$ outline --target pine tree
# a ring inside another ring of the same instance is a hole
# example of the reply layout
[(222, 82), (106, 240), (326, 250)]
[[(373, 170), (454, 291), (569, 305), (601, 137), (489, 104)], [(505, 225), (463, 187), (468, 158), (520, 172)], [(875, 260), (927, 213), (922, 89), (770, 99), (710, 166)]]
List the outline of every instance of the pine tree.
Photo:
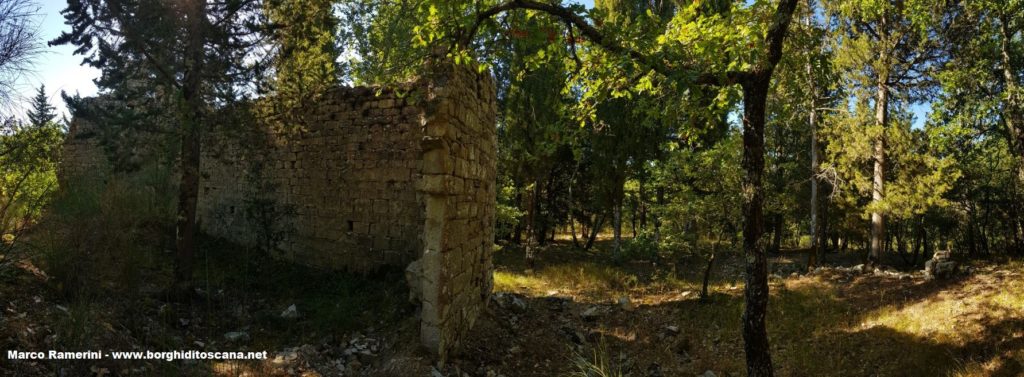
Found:
[(262, 71), (260, 61), (247, 61), (260, 46), (264, 25), (261, 18), (248, 18), (262, 13), (261, 1), (236, 1), (210, 2), (194, 0), (169, 2), (141, 0), (106, 1), (102, 0), (69, 1), (62, 13), (70, 29), (48, 43), (52, 46), (63, 45), (77, 46), (76, 53), (85, 56), (83, 62), (101, 70), (102, 74), (97, 83), (101, 89), (115, 89), (127, 86), (126, 73), (140, 70), (150, 75), (152, 86), (173, 93), (178, 111), (174, 114), (178, 119), (177, 135), (180, 139), (180, 173), (176, 235), (175, 281), (171, 292), (179, 299), (191, 293), (193, 259), (196, 247), (196, 217), (200, 175), (200, 134), (214, 123), (208, 109), (241, 100), (238, 92), (233, 89), (244, 83), (253, 82)]
[(272, 25), (272, 36), (276, 47), (272, 63), (276, 74), (272, 83), (275, 94), (269, 102), (275, 115), (283, 118), (288, 121), (301, 121), (304, 106), (314, 103), (317, 98), (336, 84), (340, 65), (334, 60), (341, 54), (335, 41), (334, 33), (338, 26), (338, 19), (332, 14), (333, 0), (273, 0), (265, 2), (266, 14)]
[(45, 90), (45, 85), (41, 85), (38, 90), (36, 96), (32, 97), (31, 104), (32, 108), (27, 112), (27, 116), (31, 125), (36, 128), (42, 127), (51, 122), (56, 118), (56, 108), (49, 103)]

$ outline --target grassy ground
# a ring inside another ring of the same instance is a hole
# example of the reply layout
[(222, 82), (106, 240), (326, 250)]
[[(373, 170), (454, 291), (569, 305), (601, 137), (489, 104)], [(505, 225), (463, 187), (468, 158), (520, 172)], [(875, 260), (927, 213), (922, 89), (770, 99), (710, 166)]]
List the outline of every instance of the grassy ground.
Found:
[[(743, 375), (744, 368), (740, 326), (742, 295), (739, 272), (742, 260), (735, 255), (727, 256), (713, 273), (711, 303), (698, 303), (698, 280), (696, 274), (664, 274), (669, 268), (648, 263), (614, 264), (599, 253), (584, 255), (563, 245), (547, 249), (534, 271), (525, 271), (517, 259), (521, 252), (512, 248), (499, 253), (494, 290), (521, 296), (528, 310), (507, 309), (497, 305), (476, 329), (477, 334), (463, 358), (467, 370), (480, 369), (476, 359), (516, 376), (552, 376), (572, 374), (574, 358), (597, 359), (631, 375), (697, 375), (709, 369), (720, 375)], [(859, 274), (830, 270), (814, 275), (773, 279), (768, 321), (774, 361), (780, 376), (1014, 376), (1024, 374), (1024, 265), (1016, 261), (1005, 265), (984, 267), (971, 275), (944, 281), (925, 280), (919, 273), (911, 276)], [(703, 261), (685, 261), (677, 268), (687, 271), (700, 271)], [(626, 310), (616, 304), (621, 297), (629, 297), (636, 309)], [(582, 312), (595, 309), (601, 314), (594, 319), (585, 319)], [(831, 255), (830, 259), (850, 259)]]
[[(431, 359), (416, 344), (416, 312), (407, 304), (404, 277), (398, 271), (362, 276), (320, 271), (274, 260), (258, 252), (204, 239), (196, 269), (197, 295), (190, 303), (171, 303), (160, 293), (170, 277), (171, 254), (163, 251), (164, 240), (119, 235), (112, 240), (93, 238), (90, 242), (109, 242), (143, 254), (127, 258), (108, 253), (81, 254), (79, 263), (52, 269), (60, 260), (42, 259), (39, 272), (28, 267), (0, 274), (0, 348), (30, 350), (170, 350), (269, 350), (272, 360), (260, 362), (11, 362), (0, 359), (0, 375), (102, 375), (337, 376), (342, 375), (431, 376)], [(704, 261), (698, 258), (665, 262), (615, 260), (608, 255), (609, 242), (603, 239), (592, 253), (576, 250), (563, 241), (542, 251), (533, 270), (527, 270), (520, 250), (509, 246), (495, 253), (495, 297), (468, 338), (462, 352), (454, 356), (444, 372), (450, 376), (570, 376), (595, 364), (628, 376), (688, 376), (711, 370), (719, 376), (744, 375), (741, 323), (743, 257), (723, 251), (712, 273), (710, 301), (702, 304), (697, 298)], [(775, 366), (780, 376), (1024, 376), (1024, 263), (979, 262), (975, 273), (943, 281), (925, 280), (922, 275), (859, 274), (833, 269), (810, 275), (774, 277), (768, 323)], [(373, 356), (355, 358), (342, 352), (353, 339), (375, 338), (381, 344)], [(849, 265), (857, 263), (858, 255), (830, 255), (828, 262)], [(293, 303), (299, 308), (300, 319), (282, 319), (279, 313)], [(801, 262), (799, 254), (774, 257), (778, 266)], [(228, 341), (225, 332), (245, 331), (250, 340)], [(513, 297), (522, 301), (523, 307), (509, 303)], [(628, 308), (618, 303), (628, 297)], [(364, 365), (353, 369), (353, 359)]]

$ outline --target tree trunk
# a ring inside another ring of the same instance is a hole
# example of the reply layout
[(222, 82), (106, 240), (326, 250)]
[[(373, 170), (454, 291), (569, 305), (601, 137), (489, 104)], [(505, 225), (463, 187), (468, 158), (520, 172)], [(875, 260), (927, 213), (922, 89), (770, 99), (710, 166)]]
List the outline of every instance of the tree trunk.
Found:
[(1007, 127), (1011, 146), (1015, 148), (1018, 156), (1018, 178), (1024, 183), (1024, 131), (1020, 128), (1024, 122), (1022, 118), (1024, 113), (1018, 106), (1020, 98), (1016, 98), (1018, 85), (1016, 75), (1013, 71), (1010, 47), (1014, 32), (1009, 29), (1009, 15), (1002, 13), (1000, 17), (1000, 24), (1001, 42), (1000, 47), (1002, 71), (1005, 87), (1004, 91), (1007, 95), (1004, 108), (1003, 119)]
[(588, 250), (592, 247), (595, 240), (599, 231), (602, 226), (606, 216), (607, 215), (603, 214), (598, 217), (596, 222), (594, 223), (587, 241), (584, 247), (584, 250)]
[[(523, 221), (517, 221), (516, 225), (513, 231), (513, 242), (518, 245), (522, 245), (524, 229), (525, 225)], [(525, 206), (529, 212), (526, 194), (521, 190), (517, 190), (519, 191), (516, 195), (516, 203), (521, 206)], [(514, 187), (522, 187), (522, 181), (519, 179), (514, 179)]]
[(712, 242), (712, 247), (711, 251), (704, 274), (702, 283), (702, 287), (700, 297), (700, 302), (707, 302), (709, 298), (708, 288), (710, 275), (716, 255), (717, 249), (720, 240), (720, 236), (719, 238)]
[(622, 203), (621, 197), (616, 199), (613, 205), (613, 236), (614, 234), (613, 247), (614, 253), (618, 254), (621, 249), (621, 233), (622, 223), (621, 219)]
[(767, 264), (763, 236), (764, 227), (763, 206), (764, 140), (764, 128), (768, 87), (771, 75), (769, 71), (764, 77), (751, 80), (743, 85), (744, 112), (743, 117), (743, 151), (742, 166), (745, 172), (743, 183), (744, 251), (746, 256), (745, 306), (743, 316), (743, 335), (747, 364), (748, 376), (773, 376), (773, 370), (766, 326), (766, 319), (768, 300)]
[[(555, 202), (556, 198), (553, 194), (553, 189), (556, 179), (555, 171), (553, 168), (548, 175), (544, 191), (547, 205), (546, 206), (549, 216), (541, 216), (540, 220), (541, 224), (540, 231), (538, 235), (538, 244), (542, 246), (546, 245), (548, 241), (554, 242), (556, 230), (555, 224), (553, 224), (550, 214), (556, 206)], [(542, 211), (538, 208), (538, 214)]]
[(572, 214), (572, 211), (570, 210), (569, 220), (571, 237), (572, 237), (573, 246), (578, 249), (580, 246), (576, 231), (575, 220)]
[(574, 212), (575, 202), (574, 204), (573, 188), (579, 168), (578, 163), (573, 171), (567, 186), (568, 196), (568, 218), (570, 226), (570, 230), (572, 238), (573, 246), (578, 249), (580, 246), (576, 232)]
[(631, 224), (632, 238), (636, 238), (637, 232), (637, 218), (639, 210), (639, 203), (633, 203), (631, 217)]
[(199, 188), (200, 140), (198, 120), (193, 113), (186, 115), (189, 119), (184, 122), (184, 131), (181, 141), (181, 178), (179, 184), (178, 206), (176, 224), (176, 252), (175, 281), (177, 293), (184, 293), (190, 291), (195, 247), (197, 200)]
[(784, 216), (780, 213), (776, 213), (773, 217), (773, 234), (771, 246), (771, 253), (778, 254), (781, 250), (781, 244), (783, 235), (784, 223)]
[(525, 260), (528, 268), (533, 270), (534, 266), (535, 248), (537, 235), (536, 234), (536, 220), (538, 203), (539, 187), (539, 181), (534, 180), (534, 185), (532, 193), (528, 194), (527, 213), (527, 221), (525, 227)]
[(182, 86), (183, 130), (180, 147), (181, 169), (176, 225), (176, 261), (174, 273), (174, 294), (179, 295), (186, 295), (191, 293), (193, 265), (196, 246), (195, 242), (197, 203), (200, 181), (201, 143), (201, 128), (203, 104), (201, 76), (203, 72), (206, 10), (205, 3), (196, 1), (189, 3), (187, 11), (190, 17), (189, 30), (189, 38), (186, 54), (186, 69)]
[[(818, 220), (819, 210), (818, 194), (819, 184), (817, 175), (819, 170), (818, 145), (816, 133), (816, 125), (817, 121), (816, 110), (816, 99), (817, 95), (816, 86), (814, 81), (813, 68), (809, 60), (806, 67), (809, 78), (810, 87), (808, 123), (810, 131), (810, 220), (809, 228), (810, 236), (810, 249), (808, 268), (814, 267), (824, 259), (823, 249), (819, 244), (819, 224)], [(813, 1), (808, 1), (808, 7), (813, 9)], [(807, 18), (807, 24), (810, 25), (810, 12)]]
[(964, 242), (967, 243), (969, 254), (971, 257), (975, 257), (977, 253), (977, 241), (976, 237), (977, 223), (977, 218), (976, 214), (977, 208), (974, 202), (971, 202), (968, 206), (967, 210), (970, 220), (967, 225), (968, 231)]
[[(655, 212), (654, 221), (654, 239), (656, 243), (660, 241), (660, 236), (661, 220), (659, 216)], [(657, 187), (656, 192), (656, 203), (658, 204), (658, 208), (664, 208), (665, 202), (665, 193), (663, 187)]]
[(924, 223), (919, 219), (915, 223), (914, 232), (912, 246), (912, 258), (910, 263), (910, 267), (916, 267), (923, 245), (924, 241)]
[(819, 235), (818, 240), (821, 258), (819, 258), (819, 263), (824, 264), (825, 262), (824, 257), (824, 253), (828, 251), (829, 236), (833, 231), (830, 216), (830, 209), (826, 200), (821, 202), (819, 207), (818, 230)]
[[(876, 125), (880, 127), (879, 134), (876, 139), (873, 152), (874, 164), (872, 192), (872, 202), (878, 205), (884, 200), (885, 162), (886, 158), (885, 149), (885, 130), (888, 120), (888, 103), (889, 89), (887, 85), (887, 78), (879, 78), (876, 100)], [(884, 214), (877, 209), (871, 213), (871, 231), (869, 259), (870, 263), (878, 263), (885, 247), (885, 229)]]
[(646, 193), (645, 188), (645, 180), (641, 179), (639, 182), (639, 224), (641, 231), (646, 230), (647, 223), (646, 219), (647, 219)]
[(926, 259), (930, 259), (933, 254), (933, 240), (929, 238), (927, 228), (924, 228), (922, 238), (923, 236), (923, 249), (924, 253), (923, 258)]

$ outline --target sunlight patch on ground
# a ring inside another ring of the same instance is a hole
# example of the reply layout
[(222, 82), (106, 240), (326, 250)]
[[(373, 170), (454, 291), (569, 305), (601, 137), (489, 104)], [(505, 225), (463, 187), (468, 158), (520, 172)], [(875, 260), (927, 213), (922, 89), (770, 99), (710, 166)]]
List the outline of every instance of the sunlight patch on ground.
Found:
[(585, 264), (552, 266), (530, 273), (518, 273), (499, 271), (494, 272), (495, 286), (496, 291), (515, 292), (533, 296), (568, 295), (577, 298), (606, 298), (626, 294), (631, 289), (639, 286), (636, 276), (618, 270), (613, 267), (584, 263)]
[[(969, 278), (962, 286), (941, 292), (924, 300), (903, 307), (887, 306), (867, 315), (860, 325), (861, 329), (884, 326), (906, 334), (927, 338), (937, 342), (962, 346), (973, 341), (978, 341), (991, 334), (985, 333), (1005, 320), (1024, 318), (1024, 283), (1020, 278), (1020, 266), (1016, 268), (997, 271), (991, 274), (980, 275)], [(1005, 334), (1020, 336), (1024, 334)]]
[(966, 279), (962, 283), (905, 306), (890, 305), (868, 313), (860, 323), (849, 328), (849, 332), (867, 331), (876, 328), (888, 329), (936, 344), (952, 346), (962, 351), (980, 352), (978, 347), (986, 347), (986, 356), (962, 358), (955, 353), (950, 355), (956, 358), (957, 368), (949, 375), (962, 377), (1017, 375), (1024, 365), (1024, 351), (1018, 341), (1024, 338), (1024, 267), (1018, 262), (1000, 268), (990, 267)]
[[(512, 292), (532, 296), (566, 296), (582, 302), (589, 302), (615, 300), (623, 296), (629, 296), (636, 304), (652, 304), (696, 298), (700, 287), (699, 283), (684, 280), (671, 276), (664, 276), (647, 281), (643, 281), (635, 274), (621, 268), (589, 263), (549, 266), (534, 272), (521, 273), (499, 270), (494, 272), (494, 289), (499, 292)], [(722, 282), (716, 282), (709, 285), (709, 290), (716, 293), (741, 294), (743, 288), (734, 284)]]

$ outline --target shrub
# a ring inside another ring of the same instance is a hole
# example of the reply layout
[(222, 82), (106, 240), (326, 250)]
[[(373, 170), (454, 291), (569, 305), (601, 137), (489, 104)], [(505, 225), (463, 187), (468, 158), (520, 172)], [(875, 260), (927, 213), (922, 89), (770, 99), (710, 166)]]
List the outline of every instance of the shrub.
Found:
[(516, 200), (515, 189), (510, 182), (504, 182), (505, 184), (499, 187), (497, 200), (496, 213), (495, 239), (506, 239), (511, 238), (514, 231), (525, 214), (518, 206)]
[(76, 297), (95, 288), (101, 276), (121, 287), (134, 287), (139, 282), (154, 250), (161, 250), (170, 243), (168, 235), (172, 234), (174, 214), (173, 187), (168, 169), (155, 165), (132, 174), (112, 177), (106, 184), (95, 181), (74, 182), (54, 202), (49, 212), (32, 234), (31, 242), (39, 252), (43, 269), (50, 275), (59, 291), (69, 297)]
[(571, 361), (573, 366), (573, 371), (567, 374), (572, 377), (622, 377), (626, 375), (619, 366), (614, 365), (612, 357), (608, 353), (608, 351), (603, 340), (593, 351), (590, 357), (585, 356), (580, 352), (574, 350)]
[(59, 127), (52, 122), (41, 126), (27, 125), (12, 121), (5, 121), (0, 126), (0, 272), (13, 263), (22, 259), (24, 248), (19, 246), (19, 240), (26, 230), (38, 220), (57, 187), (56, 164), (63, 135)]
[(620, 253), (616, 255), (620, 262), (631, 261), (655, 261), (659, 259), (659, 246), (650, 232), (646, 231), (642, 231), (633, 238), (624, 241), (621, 247)]

